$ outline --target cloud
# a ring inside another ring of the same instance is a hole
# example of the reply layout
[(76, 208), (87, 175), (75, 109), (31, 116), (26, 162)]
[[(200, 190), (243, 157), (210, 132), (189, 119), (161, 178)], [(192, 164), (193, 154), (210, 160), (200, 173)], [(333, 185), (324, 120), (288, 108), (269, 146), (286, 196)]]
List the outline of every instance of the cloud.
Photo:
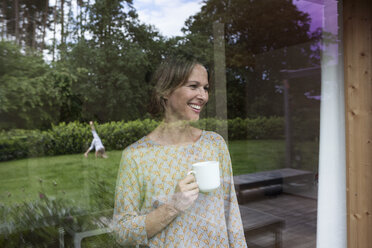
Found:
[(182, 35), (181, 29), (184, 25), (184, 23), (188, 17), (195, 14), (200, 11), (201, 5), (200, 1), (191, 0), (135, 0), (133, 4), (139, 16), (140, 20), (148, 24), (154, 25), (162, 34), (169, 37), (178, 35)]

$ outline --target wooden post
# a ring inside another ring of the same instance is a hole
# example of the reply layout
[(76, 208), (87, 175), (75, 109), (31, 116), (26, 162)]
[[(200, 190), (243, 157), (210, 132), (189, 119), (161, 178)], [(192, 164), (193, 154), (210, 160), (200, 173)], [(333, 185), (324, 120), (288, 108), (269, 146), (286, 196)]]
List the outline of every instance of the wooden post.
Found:
[(372, 129), (372, 19), (372, 1), (368, 0), (343, 0), (344, 38), (345, 91), (346, 115), (347, 175), (347, 197), (348, 243), (348, 248), (364, 248), (371, 247), (372, 241)]
[(218, 125), (216, 131), (224, 138), (227, 143), (228, 139), (227, 114), (227, 103), (226, 80), (225, 50), (224, 29), (224, 24), (216, 22), (213, 25), (214, 49), (214, 76), (215, 88), (216, 118), (222, 121), (222, 126)]
[(286, 168), (291, 168), (292, 156), (292, 145), (291, 124), (290, 107), (289, 98), (290, 100), (289, 93), (289, 88), (290, 88), (289, 84), (288, 79), (284, 79), (283, 81), (284, 97), (284, 102), (285, 122), (285, 130), (286, 150), (286, 157), (285, 155)]

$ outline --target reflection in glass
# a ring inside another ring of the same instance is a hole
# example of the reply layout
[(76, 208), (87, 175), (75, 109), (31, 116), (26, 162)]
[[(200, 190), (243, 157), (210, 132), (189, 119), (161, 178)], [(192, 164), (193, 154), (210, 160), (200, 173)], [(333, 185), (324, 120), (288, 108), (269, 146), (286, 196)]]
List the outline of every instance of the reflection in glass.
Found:
[[(138, 16), (141, 10), (134, 8), (130, 1), (41, 1), (37, 3), (18, 1), (5, 1), (1, 6), (0, 77), (0, 203), (0, 245), (12, 247), (46, 245), (50, 247), (71, 246), (116, 245), (115, 237), (110, 235), (117, 175), (123, 149), (155, 129), (161, 122), (147, 113), (153, 86), (151, 78), (161, 61), (170, 56), (194, 57), (207, 68), (210, 85), (209, 101), (195, 126), (207, 131), (217, 132), (225, 139), (228, 146), (239, 206), (247, 241), (250, 247), (280, 244), (284, 247), (315, 247), (316, 233), (318, 166), (320, 107), (334, 92), (327, 75), (332, 74), (331, 66), (338, 63), (333, 55), (338, 49), (336, 45), (336, 7), (333, 14), (323, 14), (333, 1), (281, 0), (228, 1), (220, 0), (207, 0), (200, 4), (200, 10), (185, 21), (182, 36), (165, 37), (156, 27), (143, 23)], [(83, 157), (92, 139), (89, 120), (97, 122), (95, 127), (104, 145), (108, 158)], [(334, 107), (341, 107), (338, 101)]]

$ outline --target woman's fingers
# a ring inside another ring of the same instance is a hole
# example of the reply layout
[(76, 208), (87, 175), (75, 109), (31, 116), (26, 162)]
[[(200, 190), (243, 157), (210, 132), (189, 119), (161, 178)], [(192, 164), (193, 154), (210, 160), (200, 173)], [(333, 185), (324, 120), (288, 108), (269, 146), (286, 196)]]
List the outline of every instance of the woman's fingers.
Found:
[(182, 192), (187, 191), (191, 191), (197, 189), (198, 189), (198, 184), (195, 182), (191, 183), (190, 183), (183, 186), (183, 190), (180, 191)]
[(182, 182), (187, 184), (190, 183), (195, 182), (196, 180), (193, 174), (190, 174), (188, 175), (183, 179), (179, 182)]
[(176, 192), (183, 192), (192, 190), (198, 187), (194, 176), (190, 174), (183, 179), (179, 181), (176, 188)]
[(199, 188), (198, 187), (192, 190), (188, 191), (191, 196), (198, 196), (199, 192)]
[(195, 182), (186, 184), (182, 183), (179, 183), (179, 184), (176, 189), (176, 192), (185, 192), (196, 189), (198, 188), (198, 184)]

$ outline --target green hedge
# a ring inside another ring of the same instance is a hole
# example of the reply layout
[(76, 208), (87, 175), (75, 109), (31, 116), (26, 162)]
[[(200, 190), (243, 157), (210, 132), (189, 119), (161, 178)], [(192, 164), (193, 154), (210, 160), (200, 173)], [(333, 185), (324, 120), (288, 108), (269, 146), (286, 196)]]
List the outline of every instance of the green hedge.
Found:
[[(28, 157), (32, 157), (67, 154), (82, 153), (90, 146), (92, 136), (89, 125), (76, 122), (72, 122), (68, 124), (62, 123), (46, 131), (32, 130), (21, 130), (17, 129), (6, 132), (4, 131), (0, 132), (0, 161), (4, 161)], [(159, 123), (154, 120), (146, 119), (127, 122), (112, 122), (99, 125), (95, 124), (97, 132), (102, 140), (106, 150), (120, 150), (144, 136), (153, 130)], [(242, 139), (278, 139), (283, 138), (284, 130), (284, 122), (282, 117), (272, 117), (268, 118), (262, 117), (252, 119), (244, 119), (238, 118), (227, 121), (229, 139), (233, 140)], [(226, 121), (209, 118), (198, 121), (195, 126), (208, 130), (218, 131), (226, 128)]]

